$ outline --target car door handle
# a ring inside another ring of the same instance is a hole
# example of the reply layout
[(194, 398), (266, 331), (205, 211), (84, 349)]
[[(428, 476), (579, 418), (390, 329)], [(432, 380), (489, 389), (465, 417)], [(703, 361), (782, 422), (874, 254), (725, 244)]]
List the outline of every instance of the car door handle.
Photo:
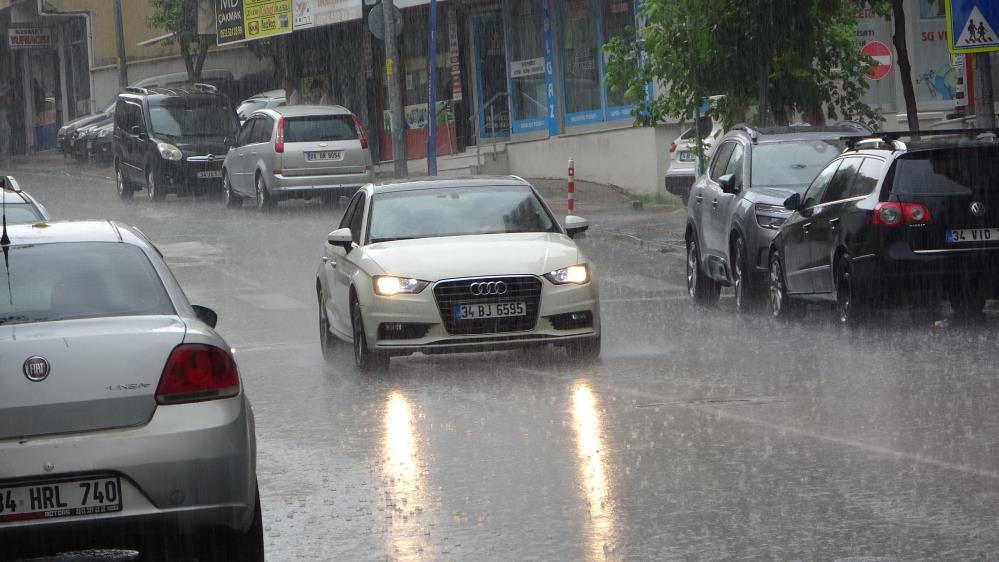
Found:
[(327, 256), (323, 256), (322, 260), (324, 264), (328, 264), (330, 267), (335, 268), (337, 264), (337, 262), (333, 259)]
[(809, 233), (812, 225), (811, 223), (805, 223), (807, 224), (803, 224), (802, 228), (805, 234)]
[(829, 221), (831, 229), (834, 230), (838, 228), (840, 220), (839, 218), (833, 218), (829, 220)]
[(703, 195), (699, 194), (695, 196), (696, 203), (700, 205), (702, 203), (703, 199)]
[(719, 205), (718, 198), (714, 199), (712, 203), (712, 207), (713, 209), (717, 209)]

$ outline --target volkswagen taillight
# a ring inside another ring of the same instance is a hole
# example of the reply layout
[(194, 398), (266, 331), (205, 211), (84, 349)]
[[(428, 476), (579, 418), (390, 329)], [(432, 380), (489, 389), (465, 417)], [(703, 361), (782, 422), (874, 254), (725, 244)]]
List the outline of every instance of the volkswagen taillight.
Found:
[(895, 227), (899, 226), (904, 223), (910, 225), (921, 225), (929, 223), (932, 217), (928, 208), (924, 205), (916, 203), (892, 202), (883, 202), (876, 205), (872, 216), (872, 224), (876, 226)]
[(238, 395), (240, 390), (240, 382), (236, 365), (230, 353), (220, 348), (204, 344), (182, 344), (174, 348), (167, 361), (156, 391), (156, 399), (158, 404), (172, 404), (196, 402), (230, 397)]

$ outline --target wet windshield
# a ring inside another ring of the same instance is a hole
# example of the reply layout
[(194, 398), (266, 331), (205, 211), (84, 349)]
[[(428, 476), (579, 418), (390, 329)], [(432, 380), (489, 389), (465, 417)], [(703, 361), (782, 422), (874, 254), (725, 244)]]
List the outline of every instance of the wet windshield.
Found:
[(154, 134), (180, 138), (185, 137), (213, 136), (220, 137), (232, 134), (237, 128), (237, 123), (230, 107), (215, 100), (206, 101), (178, 99), (168, 99), (160, 103), (150, 104), (150, 120)]
[(375, 242), (403, 239), (484, 234), (543, 232), (557, 232), (557, 227), (541, 203), (530, 189), (501, 187), (472, 187), (429, 189), (375, 194), (371, 212), (370, 239)]
[(845, 148), (845, 143), (841, 141), (814, 140), (785, 142), (756, 146), (752, 154), (752, 184), (756, 186), (791, 187), (802, 193), (822, 168)]

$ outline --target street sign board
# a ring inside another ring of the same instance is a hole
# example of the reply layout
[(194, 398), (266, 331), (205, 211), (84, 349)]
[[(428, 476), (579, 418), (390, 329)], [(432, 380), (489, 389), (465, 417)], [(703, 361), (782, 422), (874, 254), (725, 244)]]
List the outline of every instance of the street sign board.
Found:
[(866, 77), (876, 81), (885, 78), (889, 73), (892, 67), (893, 61), (890, 49), (884, 43), (877, 41), (871, 41), (865, 45), (861, 50), (861, 54), (871, 57), (875, 61), (866, 74)]
[(947, 26), (948, 46), (952, 54), (999, 51), (999, 34), (994, 30), (999, 29), (999, 3), (994, 0), (945, 0)]
[(16, 26), (8, 28), (8, 47), (11, 49), (44, 49), (51, 47), (51, 36), (50, 29), (46, 27), (24, 27)]
[(298, 30), (329, 25), (363, 18), (363, 9), (361, 0), (293, 0), (294, 20), (294, 29)]
[(217, 32), (217, 44), (224, 45), (266, 38), (291, 32), (293, 28), (292, 21), (292, 0), (215, 0)]

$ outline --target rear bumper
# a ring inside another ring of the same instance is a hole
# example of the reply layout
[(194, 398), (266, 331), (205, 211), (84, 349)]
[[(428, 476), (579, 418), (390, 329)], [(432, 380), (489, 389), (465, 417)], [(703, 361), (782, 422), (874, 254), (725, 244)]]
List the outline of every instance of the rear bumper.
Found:
[[(0, 441), (0, 486), (92, 475), (119, 475), (122, 483), (122, 511), (107, 514), (0, 523), (0, 543), (10, 536), (81, 537), (89, 541), (91, 535), (123, 536), (133, 533), (185, 533), (213, 529), (244, 530), (250, 525), (256, 496), (255, 457), (256, 452), (253, 415), (245, 394), (235, 398), (198, 403), (157, 407), (152, 419), (143, 426), (85, 433)], [(50, 472), (42, 471), (47, 462), (55, 466)]]
[(312, 176), (288, 176), (281, 174), (271, 175), (268, 185), (269, 190), (275, 194), (281, 194), (286, 196), (301, 195), (320, 192), (340, 192), (344, 194), (351, 194), (359, 188), (374, 181), (374, 171), (370, 170), (362, 173)]
[(686, 202), (689, 196), (692, 187), (696, 180), (695, 170), (691, 169), (681, 169), (677, 170), (667, 170), (665, 177), (665, 187), (668, 192), (681, 198)]
[(896, 292), (900, 289), (906, 292), (933, 291), (943, 291), (950, 285), (963, 281), (984, 281), (991, 297), (997, 295), (996, 281), (999, 277), (999, 248), (987, 249), (948, 250), (915, 253), (905, 244), (896, 244), (883, 254), (871, 254), (855, 258), (851, 262), (854, 278), (876, 292), (885, 293)]

